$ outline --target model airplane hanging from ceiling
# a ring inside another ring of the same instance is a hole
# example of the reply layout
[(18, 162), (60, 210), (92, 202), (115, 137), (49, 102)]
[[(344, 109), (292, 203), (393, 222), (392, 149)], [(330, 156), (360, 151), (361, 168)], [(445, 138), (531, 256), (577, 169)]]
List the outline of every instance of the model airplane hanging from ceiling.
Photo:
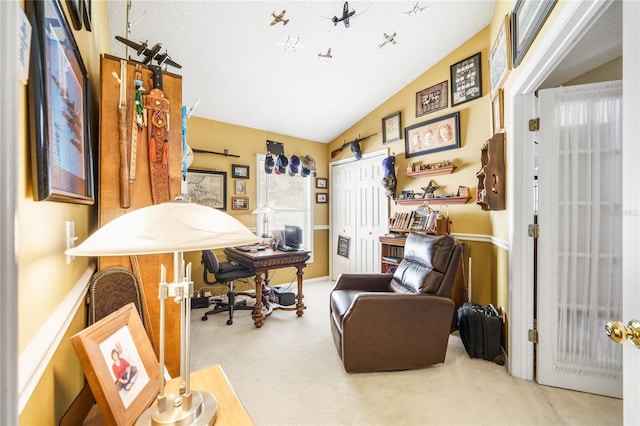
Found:
[(143, 61), (138, 61), (145, 65), (149, 65), (155, 60), (158, 66), (168, 65), (180, 69), (183, 67), (171, 59), (167, 52), (160, 54), (161, 47), (162, 47), (160, 43), (155, 44), (153, 47), (149, 48), (147, 42), (137, 43), (120, 36), (114, 36), (117, 40), (136, 50), (136, 54), (139, 56), (144, 56)]
[(323, 58), (329, 59), (332, 58), (331, 49), (332, 48), (328, 48), (327, 52), (323, 54), (324, 53), (318, 53), (318, 57)]
[(351, 17), (355, 14), (355, 10), (349, 10), (349, 6), (347, 1), (346, 0), (343, 6), (343, 12), (341, 17), (335, 16), (332, 19), (332, 21), (336, 27), (338, 23), (341, 22), (344, 24), (345, 28), (349, 28), (349, 22)]
[(396, 44), (396, 39), (395, 41), (396, 33), (397, 32), (393, 32), (393, 34), (389, 35), (386, 33), (384, 33), (384, 37), (385, 39), (383, 43), (379, 45), (379, 48), (381, 48), (387, 44), (387, 43)]
[(282, 22), (284, 26), (285, 24), (286, 26), (289, 21), (289, 19), (284, 19), (284, 15), (286, 14), (286, 10), (284, 10), (278, 15), (276, 15), (275, 12), (272, 12), (273, 20), (270, 24), (272, 26), (276, 24)]
[(299, 43), (299, 37), (293, 37), (287, 36), (287, 40), (283, 43), (279, 43), (276, 45), (283, 46), (285, 51), (290, 49), (295, 51), (298, 48), (302, 48), (306, 47), (300, 44)]
[(419, 4), (420, 3), (415, 3), (415, 4), (412, 10), (402, 13), (405, 15), (410, 16), (414, 16), (420, 13), (429, 6), (420, 7)]

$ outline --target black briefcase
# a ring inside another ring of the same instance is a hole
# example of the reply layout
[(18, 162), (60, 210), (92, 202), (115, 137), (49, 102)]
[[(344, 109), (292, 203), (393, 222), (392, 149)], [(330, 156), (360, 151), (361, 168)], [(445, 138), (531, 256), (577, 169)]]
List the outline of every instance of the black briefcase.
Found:
[(504, 359), (501, 348), (501, 341), (502, 321), (498, 313), (492, 305), (481, 305), (470, 303), (465, 303), (457, 310), (458, 325), (459, 333), (463, 344), (467, 353), (473, 358), (480, 358), (492, 361), (500, 365), (504, 365)]

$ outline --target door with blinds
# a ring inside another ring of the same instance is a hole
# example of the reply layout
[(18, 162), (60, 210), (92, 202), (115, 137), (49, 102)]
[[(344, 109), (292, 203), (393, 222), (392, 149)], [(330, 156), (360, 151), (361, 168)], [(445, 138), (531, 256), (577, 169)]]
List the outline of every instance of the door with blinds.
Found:
[(610, 318), (622, 318), (622, 85), (620, 81), (543, 90), (539, 91), (540, 130), (538, 136), (538, 188), (540, 236), (538, 240), (537, 283), (537, 310), (538, 338), (536, 380), (542, 384), (615, 397), (622, 397), (622, 348), (610, 341), (604, 332), (604, 326)]
[(360, 160), (350, 160), (332, 164), (330, 181), (331, 219), (330, 243), (331, 257), (331, 277), (334, 281), (342, 273), (366, 273), (379, 272), (380, 262), (380, 248), (379, 237), (387, 232), (388, 216), (388, 200), (384, 193), (382, 182), (383, 172), (381, 164), (386, 155), (384, 151), (364, 155)]

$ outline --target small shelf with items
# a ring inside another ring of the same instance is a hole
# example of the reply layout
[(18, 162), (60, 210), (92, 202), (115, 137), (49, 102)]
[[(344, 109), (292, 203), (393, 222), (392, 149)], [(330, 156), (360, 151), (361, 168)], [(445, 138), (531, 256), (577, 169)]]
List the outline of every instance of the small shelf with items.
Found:
[(396, 199), (396, 204), (401, 205), (418, 205), (422, 204), (426, 201), (430, 204), (464, 204), (468, 202), (471, 197), (469, 196), (465, 197), (451, 196), (449, 197), (420, 198), (418, 199)]
[(452, 164), (451, 165), (435, 168), (429, 168), (422, 170), (406, 172), (406, 177), (417, 178), (428, 176), (432, 176), (450, 174), (454, 172), (457, 167)]

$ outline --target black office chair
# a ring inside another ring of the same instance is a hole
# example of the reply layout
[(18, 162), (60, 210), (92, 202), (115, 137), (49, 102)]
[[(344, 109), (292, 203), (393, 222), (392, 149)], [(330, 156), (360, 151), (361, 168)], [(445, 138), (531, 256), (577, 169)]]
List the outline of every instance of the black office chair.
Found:
[[(236, 295), (240, 294), (247, 295), (246, 293), (236, 293), (234, 289), (235, 280), (242, 278), (247, 278), (254, 275), (252, 270), (244, 266), (229, 262), (218, 262), (217, 258), (212, 250), (202, 250), (202, 262), (204, 266), (203, 276), (204, 282), (208, 285), (218, 284), (219, 283), (228, 285), (229, 289), (228, 294), (228, 303), (216, 302), (214, 309), (206, 312), (200, 320), (206, 321), (209, 315), (229, 311), (229, 318), (226, 325), (231, 325), (233, 322), (233, 314), (234, 310), (253, 310), (253, 306), (247, 306), (244, 300), (240, 303), (236, 303)], [(211, 281), (207, 278), (210, 273), (215, 275), (215, 281)]]

